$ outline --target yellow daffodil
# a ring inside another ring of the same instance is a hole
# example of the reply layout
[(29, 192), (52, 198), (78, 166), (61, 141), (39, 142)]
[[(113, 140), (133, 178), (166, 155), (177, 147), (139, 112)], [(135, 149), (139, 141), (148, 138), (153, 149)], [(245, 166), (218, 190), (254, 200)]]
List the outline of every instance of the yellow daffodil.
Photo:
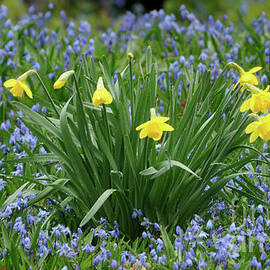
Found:
[(268, 114), (268, 115), (260, 117), (256, 116), (256, 121), (249, 124), (245, 130), (246, 135), (251, 133), (250, 139), (250, 143), (252, 143), (259, 137), (260, 137), (265, 141), (266, 141), (270, 140), (270, 114)]
[(151, 116), (150, 120), (142, 124), (136, 128), (137, 131), (140, 130), (139, 138), (142, 139), (148, 136), (150, 138), (151, 138), (156, 141), (160, 140), (164, 131), (173, 131), (174, 129), (173, 127), (165, 123), (165, 122), (169, 120), (169, 118), (167, 117), (158, 117), (157, 118), (156, 113), (154, 108), (151, 108), (150, 113), (151, 111)]
[(97, 88), (93, 95), (92, 101), (95, 107), (97, 107), (102, 104), (111, 104), (113, 100), (112, 96), (109, 91), (106, 90), (104, 86), (102, 77), (99, 77), (97, 85)]
[[(256, 76), (253, 74), (255, 73), (262, 69), (262, 67), (255, 67), (246, 72), (245, 72), (243, 68), (242, 68), (237, 64), (233, 62), (229, 63), (228, 62), (228, 66), (235, 67), (233, 68), (237, 69), (240, 74), (240, 77), (238, 81), (234, 87), (234, 90), (239, 84), (242, 85), (246, 83), (252, 85), (258, 85), (258, 80)], [(242, 87), (241, 90), (242, 92), (244, 89), (244, 87)]]
[(74, 74), (74, 70), (69, 70), (71, 71), (67, 71), (61, 74), (60, 76), (56, 81), (53, 86), (55, 90), (56, 89), (59, 89), (63, 87), (67, 81), (69, 77), (73, 74)]
[(37, 72), (34, 70), (29, 70), (20, 76), (16, 79), (10, 79), (6, 81), (5, 81), (3, 85), (7, 88), (11, 88), (10, 92), (13, 96), (18, 97), (22, 97), (23, 95), (24, 90), (29, 98), (33, 98), (32, 93), (27, 84), (26, 85), (26, 80), (28, 76)]
[(270, 87), (269, 85), (265, 90), (259, 90), (259, 89), (254, 93), (252, 94), (251, 98), (250, 98), (243, 103), (240, 109), (241, 113), (250, 109), (253, 113), (259, 113), (257, 112), (267, 113), (270, 108), (270, 94), (268, 91)]

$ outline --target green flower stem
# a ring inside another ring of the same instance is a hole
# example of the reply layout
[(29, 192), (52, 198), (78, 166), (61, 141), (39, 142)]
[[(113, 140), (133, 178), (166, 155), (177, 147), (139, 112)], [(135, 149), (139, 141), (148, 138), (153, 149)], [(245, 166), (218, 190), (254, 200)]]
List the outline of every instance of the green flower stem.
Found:
[(56, 106), (49, 93), (48, 90), (43, 81), (37, 72), (35, 73), (36, 75), (43, 87), (47, 96), (51, 103), (59, 119), (60, 115), (59, 112), (57, 110)]
[(245, 72), (244, 69), (237, 64), (233, 62), (231, 62), (227, 64), (226, 67), (229, 66), (227, 67), (232, 67), (236, 69), (236, 71), (237, 69), (240, 74), (241, 74)]

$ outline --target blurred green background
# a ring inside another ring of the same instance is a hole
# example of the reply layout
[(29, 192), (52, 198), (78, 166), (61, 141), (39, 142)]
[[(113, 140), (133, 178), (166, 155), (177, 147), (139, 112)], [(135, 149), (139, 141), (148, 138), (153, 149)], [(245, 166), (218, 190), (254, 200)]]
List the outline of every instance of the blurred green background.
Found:
[(50, 1), (44, 0), (0, 0), (0, 4), (6, 5), (9, 9), (9, 17), (14, 19), (19, 18), (26, 13), (31, 4), (35, 6), (37, 10), (46, 11), (49, 3), (54, 3), (53, 15), (56, 20), (60, 10), (65, 10), (69, 18), (81, 20), (82, 19), (86, 19), (95, 24), (97, 21), (105, 26), (122, 14), (129, 10), (135, 13), (141, 13), (156, 9), (163, 8), (168, 13), (173, 13), (177, 16), (179, 16), (179, 7), (183, 4), (187, 6), (188, 10), (193, 12), (199, 19), (206, 19), (209, 15), (213, 15), (217, 18), (221, 18), (224, 14), (227, 14), (230, 20), (237, 23), (237, 9), (245, 16), (247, 22), (250, 22), (253, 18), (259, 16), (263, 10), (267, 13), (270, 11), (270, 0), (199, 0), (157, 0), (153, 2), (142, 0), (54, 0)]

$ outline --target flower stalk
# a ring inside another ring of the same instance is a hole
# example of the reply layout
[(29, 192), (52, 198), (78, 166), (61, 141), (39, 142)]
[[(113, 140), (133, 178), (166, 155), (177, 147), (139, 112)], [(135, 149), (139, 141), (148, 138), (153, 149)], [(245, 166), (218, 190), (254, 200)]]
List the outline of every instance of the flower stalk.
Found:
[(50, 101), (55, 112), (59, 119), (60, 115), (53, 100), (50, 95), (48, 90), (43, 81), (37, 72), (35, 73), (43, 88), (49, 100)]

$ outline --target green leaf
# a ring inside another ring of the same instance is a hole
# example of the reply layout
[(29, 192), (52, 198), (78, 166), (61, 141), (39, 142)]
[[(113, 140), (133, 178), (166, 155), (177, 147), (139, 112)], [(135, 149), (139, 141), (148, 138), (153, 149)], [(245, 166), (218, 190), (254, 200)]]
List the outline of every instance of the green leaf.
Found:
[(24, 122), (25, 120), (28, 122), (37, 126), (40, 126), (44, 128), (58, 138), (60, 137), (60, 131), (49, 121), (43, 116), (42, 117), (39, 113), (35, 112), (25, 105), (21, 103), (13, 101), (13, 105), (23, 112), (24, 116)]
[(85, 225), (85, 224), (89, 222), (89, 220), (93, 218), (93, 217), (96, 213), (103, 205), (105, 202), (109, 197), (112, 193), (116, 191), (115, 189), (109, 189), (105, 191), (98, 199), (89, 211), (85, 216), (81, 222), (79, 226), (81, 227)]
[(24, 157), (19, 159), (15, 159), (3, 161), (6, 163), (21, 163), (36, 162), (40, 163), (41, 162), (59, 162), (59, 157), (56, 155), (52, 153), (49, 153), (45, 154), (34, 154), (29, 157)]
[(140, 175), (147, 176), (155, 174), (159, 171), (157, 170), (153, 167), (150, 167), (140, 172)]
[[(63, 187), (69, 180), (70, 179), (58, 179), (55, 181), (43, 190), (36, 195), (33, 199), (28, 202), (29, 207), (37, 202), (41, 201), (42, 199), (47, 198), (52, 194)], [(57, 185), (60, 188), (56, 189)]]
[(170, 240), (170, 239), (167, 232), (166, 233), (166, 229), (162, 226), (160, 226), (162, 238), (164, 243), (164, 247), (167, 255), (167, 258), (170, 260), (174, 258), (174, 247)]
[(25, 188), (29, 185), (29, 183), (25, 183), (20, 187), (12, 194), (7, 198), (3, 204), (1, 210), (2, 208), (2, 210), (6, 208), (7, 205), (13, 202), (17, 199), (19, 193)]
[(166, 160), (168, 161), (164, 161), (160, 163), (160, 166), (163, 167), (169, 167), (169, 169), (174, 166), (176, 166), (188, 172), (198, 178), (201, 179), (201, 177), (199, 176), (190, 169), (187, 166), (180, 162), (175, 160)]
[(140, 172), (141, 175), (146, 175), (144, 176), (150, 175), (154, 175), (150, 178), (153, 179), (154, 179), (162, 175), (168, 171), (173, 167), (175, 166), (180, 168), (188, 172), (193, 175), (199, 179), (202, 178), (199, 176), (190, 169), (185, 165), (178, 161), (172, 160), (167, 160), (159, 163), (158, 166), (159, 170), (154, 169), (156, 168), (151, 167)]
[(21, 269), (19, 265), (21, 265), (19, 261), (20, 256), (18, 256), (17, 252), (18, 248), (15, 245), (14, 241), (11, 241), (11, 245), (10, 254), (13, 264), (13, 266), (12, 264), (13, 269), (19, 270)]
[(151, 72), (152, 66), (152, 51), (150, 46), (147, 47), (146, 56), (146, 72), (149, 74)]

